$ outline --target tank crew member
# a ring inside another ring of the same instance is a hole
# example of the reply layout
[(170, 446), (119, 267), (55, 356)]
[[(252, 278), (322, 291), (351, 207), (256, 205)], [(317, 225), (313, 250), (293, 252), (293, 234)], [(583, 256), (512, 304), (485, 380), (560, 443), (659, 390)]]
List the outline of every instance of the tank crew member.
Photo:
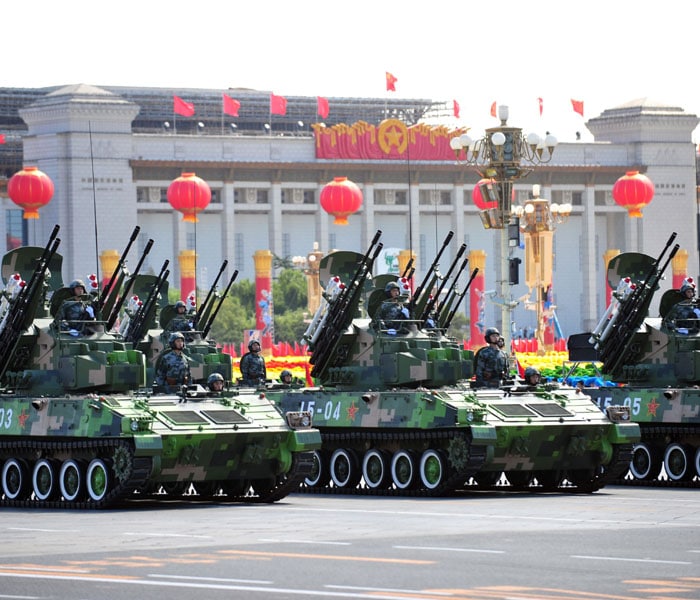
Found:
[(259, 342), (255, 340), (251, 340), (248, 345), (248, 352), (241, 357), (240, 364), (240, 369), (242, 377), (241, 381), (242, 385), (255, 386), (265, 382), (266, 378), (266, 370), (265, 361), (261, 353), (261, 347)]
[(401, 328), (403, 324), (402, 322), (410, 318), (409, 310), (403, 304), (401, 294), (401, 288), (397, 282), (393, 281), (387, 283), (384, 290), (387, 299), (383, 301), (380, 307), (378, 317), (382, 324), (382, 328), (386, 328), (388, 333), (392, 335), (396, 334), (397, 330)]
[(290, 370), (285, 369), (281, 372), (280, 377), (280, 382), (287, 385), (291, 385), (292, 383), (293, 378), (292, 374)]
[(532, 390), (536, 389), (540, 383), (541, 379), (541, 375), (537, 369), (533, 367), (527, 367), (524, 372), (524, 382), (527, 387)]
[(69, 288), (71, 292), (71, 296), (62, 303), (57, 317), (60, 322), (60, 326), (61, 330), (66, 332), (73, 336), (90, 335), (96, 331), (87, 323), (95, 320), (95, 310), (92, 304), (91, 297), (86, 294), (86, 286), (82, 280), (76, 279), (69, 284)]
[(496, 388), (500, 387), (502, 380), (507, 375), (508, 361), (505, 352), (499, 348), (498, 343), (500, 336), (498, 329), (492, 327), (487, 329), (484, 336), (488, 346), (481, 348), (477, 353), (475, 359), (476, 366), (475, 371), (475, 387), (483, 387)]
[(217, 394), (223, 391), (224, 385), (224, 378), (220, 373), (216, 372), (209, 375), (207, 381), (207, 385), (210, 391)]
[(179, 299), (174, 306), (176, 315), (171, 319), (166, 327), (166, 331), (178, 331), (185, 332), (193, 330), (193, 326), (192, 315), (187, 315), (187, 307), (185, 302)]
[(700, 308), (695, 297), (696, 291), (696, 285), (692, 278), (685, 278), (679, 291), (683, 299), (672, 307), (664, 319), (664, 325), (670, 329), (674, 329), (679, 333), (683, 334), (696, 333), (700, 332)]
[(185, 346), (185, 339), (183, 334), (179, 332), (175, 332), (170, 335), (169, 342), (170, 348), (162, 353), (157, 361), (156, 368), (156, 383), (164, 387), (167, 393), (171, 393), (178, 390), (180, 386), (187, 385), (191, 378), (189, 364), (188, 360), (183, 351)]

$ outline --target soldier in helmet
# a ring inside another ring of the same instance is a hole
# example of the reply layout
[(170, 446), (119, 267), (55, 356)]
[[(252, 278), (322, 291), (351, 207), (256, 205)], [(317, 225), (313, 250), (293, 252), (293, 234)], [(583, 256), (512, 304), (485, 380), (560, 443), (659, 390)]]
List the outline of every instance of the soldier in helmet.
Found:
[(244, 385), (255, 386), (265, 382), (266, 378), (266, 367), (264, 357), (260, 354), (261, 350), (261, 344), (256, 340), (251, 340), (248, 345), (248, 352), (242, 356), (239, 365), (242, 377), (241, 383)]
[(536, 368), (532, 367), (527, 367), (524, 372), (524, 382), (528, 389), (532, 390), (536, 389), (539, 384), (541, 380), (541, 376), (539, 372)]
[(174, 331), (187, 332), (193, 330), (193, 325), (192, 316), (187, 314), (187, 307), (185, 301), (179, 300), (174, 304), (175, 312), (175, 316), (170, 320), (165, 329), (168, 331)]
[(484, 336), (488, 346), (481, 348), (477, 353), (475, 359), (475, 387), (483, 387), (496, 388), (500, 387), (502, 380), (507, 375), (508, 361), (505, 352), (499, 348), (498, 343), (500, 336), (499, 330), (494, 327), (489, 327), (486, 331)]
[(292, 384), (293, 376), (291, 371), (287, 369), (286, 369), (281, 372), (280, 377), (280, 382), (287, 385), (291, 385)]
[(664, 319), (663, 323), (666, 327), (684, 335), (698, 333), (700, 330), (700, 308), (695, 297), (696, 291), (696, 286), (693, 278), (685, 278), (679, 290), (682, 300), (673, 306)]
[(183, 334), (179, 332), (175, 332), (170, 335), (169, 342), (169, 348), (161, 354), (156, 363), (156, 383), (164, 387), (166, 392), (170, 393), (178, 390), (182, 385), (187, 385), (191, 378), (189, 364), (188, 360), (183, 351), (185, 346), (185, 339)]
[(95, 320), (95, 310), (92, 304), (92, 300), (86, 293), (86, 286), (82, 280), (77, 279), (72, 281), (69, 285), (71, 296), (62, 303), (57, 317), (60, 323), (61, 330), (66, 332), (73, 336), (90, 335), (96, 331), (87, 323)]
[(382, 328), (386, 328), (388, 333), (394, 335), (404, 325), (403, 321), (410, 319), (409, 309), (404, 306), (401, 296), (401, 288), (397, 282), (392, 281), (386, 284), (385, 289), (386, 300), (383, 301), (378, 312), (378, 318), (382, 324)]
[(210, 391), (216, 394), (221, 393), (224, 387), (224, 378), (220, 373), (216, 372), (209, 375), (207, 381), (207, 385)]

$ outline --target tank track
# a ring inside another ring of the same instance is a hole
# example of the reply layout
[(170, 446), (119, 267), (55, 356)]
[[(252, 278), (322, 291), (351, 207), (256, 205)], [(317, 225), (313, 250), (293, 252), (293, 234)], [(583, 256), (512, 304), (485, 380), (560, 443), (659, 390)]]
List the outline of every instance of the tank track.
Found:
[[(700, 441), (700, 426), (694, 425), (666, 425), (640, 424), (641, 432), (641, 442), (648, 443), (660, 442), (663, 447), (667, 445), (666, 439), (676, 439), (680, 436), (692, 437)], [(696, 489), (700, 488), (700, 475), (688, 480), (674, 480), (657, 477), (653, 479), (645, 480), (635, 478), (625, 469), (614, 482), (615, 485), (646, 487), (679, 488)]]
[(39, 500), (33, 497), (31, 490), (22, 499), (6, 499), (0, 487), (0, 507), (39, 508), (81, 509), (102, 509), (115, 506), (147, 482), (152, 468), (151, 457), (142, 457), (134, 458), (134, 447), (127, 441), (118, 439), (96, 440), (48, 441), (33, 439), (0, 442), (0, 458), (4, 461), (12, 458), (23, 459), (33, 459), (67, 453), (71, 456), (109, 457), (119, 453), (127, 462), (128, 466), (122, 464), (123, 482), (117, 476), (112, 479), (113, 485), (101, 500), (84, 499), (69, 502), (61, 499), (51, 500)]
[(377, 496), (432, 497), (452, 495), (462, 489), (469, 478), (479, 471), (485, 462), (487, 450), (485, 446), (472, 446), (470, 433), (462, 430), (443, 431), (367, 432), (352, 431), (335, 433), (322, 432), (322, 447), (327, 452), (342, 448), (370, 447), (380, 449), (397, 445), (402, 448), (421, 444), (434, 449), (447, 441), (459, 439), (463, 440), (469, 450), (467, 459), (460, 469), (451, 469), (451, 473), (440, 485), (433, 489), (418, 488), (398, 489), (394, 487), (378, 488), (371, 488), (361, 483), (354, 487), (336, 487), (329, 484), (324, 486), (312, 487), (304, 484), (298, 491), (303, 493)]

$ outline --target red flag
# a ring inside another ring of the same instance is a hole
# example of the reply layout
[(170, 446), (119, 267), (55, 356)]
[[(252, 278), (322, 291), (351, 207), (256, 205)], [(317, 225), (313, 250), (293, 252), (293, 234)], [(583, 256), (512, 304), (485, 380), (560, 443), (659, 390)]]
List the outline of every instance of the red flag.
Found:
[(542, 116), (543, 110), (543, 98), (539, 97), (538, 98), (539, 112), (540, 116)]
[(497, 115), (497, 105), (496, 101), (494, 101), (491, 106), (490, 110), (490, 114), (492, 117), (496, 117)]
[(4, 134), (0, 134), (0, 144), (4, 144), (6, 142)]
[(286, 110), (287, 102), (286, 98), (272, 94), (270, 94), (270, 110), (271, 114), (282, 115), (286, 115)]
[(329, 114), (329, 103), (327, 99), (323, 97), (317, 97), (317, 112), (319, 116), (323, 119), (327, 118)]
[(187, 117), (192, 116), (195, 114), (194, 104), (187, 102), (183, 100), (177, 96), (173, 96), (173, 110), (176, 114)]
[(388, 72), (386, 72), (386, 87), (387, 91), (396, 91), (395, 86), (395, 84), (398, 80), (394, 75)]
[(584, 103), (583, 101), (571, 99), (572, 106), (574, 111), (575, 112), (579, 114), (583, 117), (584, 115)]
[(237, 117), (239, 116), (238, 112), (240, 108), (240, 102), (232, 98), (226, 94), (223, 94), (223, 113), (232, 116)]
[(459, 103), (455, 100), (453, 100), (453, 113), (455, 118), (459, 118), (460, 116), (460, 108)]

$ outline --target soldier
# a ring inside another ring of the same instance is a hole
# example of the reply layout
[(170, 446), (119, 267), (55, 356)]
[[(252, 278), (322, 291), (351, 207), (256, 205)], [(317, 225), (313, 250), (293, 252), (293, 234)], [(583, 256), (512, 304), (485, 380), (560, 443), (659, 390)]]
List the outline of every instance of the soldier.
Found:
[(57, 317), (60, 322), (60, 329), (76, 337), (82, 335), (91, 335), (96, 331), (86, 322), (95, 321), (95, 311), (90, 298), (86, 293), (86, 287), (82, 280), (77, 279), (68, 284), (72, 295), (62, 303)]
[(286, 369), (281, 372), (280, 377), (280, 382), (287, 385), (291, 385), (293, 377), (291, 371), (290, 371)]
[(216, 394), (222, 392), (224, 385), (224, 378), (219, 372), (210, 374), (207, 380), (207, 385), (210, 391)]
[(475, 359), (476, 364), (475, 373), (475, 387), (483, 387), (496, 388), (500, 387), (502, 380), (507, 373), (507, 367), (508, 363), (506, 353), (499, 348), (498, 343), (500, 336), (498, 329), (492, 327), (487, 329), (484, 336), (488, 346), (481, 348), (477, 353)]
[(532, 367), (526, 367), (524, 374), (525, 385), (531, 390), (536, 389), (539, 384), (541, 380), (541, 376), (539, 372), (536, 368)]
[(240, 363), (240, 367), (242, 378), (241, 383), (244, 385), (255, 386), (266, 381), (266, 368), (264, 358), (260, 355), (261, 347), (259, 342), (255, 340), (251, 340), (248, 345), (248, 352), (241, 357)]
[(170, 348), (161, 354), (156, 363), (156, 383), (164, 387), (167, 394), (175, 391), (180, 387), (187, 384), (191, 379), (188, 359), (183, 352), (185, 345), (185, 339), (183, 334), (179, 332), (175, 332), (170, 335), (169, 342)]
[(683, 299), (672, 307), (664, 319), (663, 324), (670, 329), (676, 331), (681, 334), (698, 333), (700, 330), (700, 308), (695, 297), (696, 289), (695, 283), (692, 278), (685, 278), (679, 291)]
[(401, 295), (401, 289), (398, 283), (392, 281), (387, 283), (384, 290), (387, 299), (383, 301), (379, 309), (378, 317), (383, 327), (387, 329), (389, 334), (395, 335), (398, 329), (401, 329), (403, 325), (402, 321), (408, 320), (410, 316), (408, 309), (403, 305)]
[(165, 329), (168, 331), (176, 331), (187, 332), (193, 330), (192, 316), (187, 314), (187, 307), (185, 302), (179, 299), (174, 306), (176, 315), (170, 320)]

